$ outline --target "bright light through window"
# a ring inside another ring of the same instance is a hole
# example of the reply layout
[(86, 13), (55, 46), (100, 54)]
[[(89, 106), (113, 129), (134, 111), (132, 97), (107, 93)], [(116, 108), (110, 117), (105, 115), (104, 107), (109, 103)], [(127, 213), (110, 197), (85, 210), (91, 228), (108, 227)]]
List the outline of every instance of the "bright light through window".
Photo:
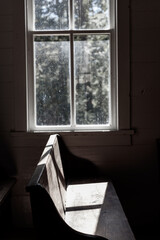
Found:
[(104, 0), (97, 1), (93, 0), (32, 0), (32, 30), (30, 31), (33, 41), (33, 51), (32, 58), (34, 63), (32, 72), (33, 100), (32, 120), (30, 121), (33, 129), (68, 129), (72, 130), (81, 129), (112, 129), (116, 128), (116, 89), (116, 64), (115, 57), (116, 53), (115, 34), (115, 13), (113, 5), (114, 1)]

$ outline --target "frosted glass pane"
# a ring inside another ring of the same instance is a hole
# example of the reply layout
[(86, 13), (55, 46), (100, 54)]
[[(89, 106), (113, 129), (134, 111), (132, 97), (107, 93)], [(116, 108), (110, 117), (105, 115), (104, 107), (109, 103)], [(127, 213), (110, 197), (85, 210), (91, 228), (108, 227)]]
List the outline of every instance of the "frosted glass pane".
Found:
[(109, 124), (110, 99), (110, 42), (109, 35), (78, 35), (73, 37), (74, 38), (75, 74), (76, 103), (76, 123), (79, 125), (86, 125), (105, 124)]
[(36, 105), (37, 121), (37, 125), (66, 125), (70, 124), (70, 84), (69, 63), (70, 45), (68, 36), (36, 36), (34, 40), (35, 58), (35, 75), (36, 99)]
[(35, 29), (38, 30), (57, 30), (68, 29), (69, 27), (69, 21), (68, 4), (68, 0), (34, 0), (35, 7), (34, 5), (35, 13), (34, 11), (35, 19)]
[(109, 27), (109, 1), (107, 0), (74, 0), (74, 19), (75, 29), (108, 29)]

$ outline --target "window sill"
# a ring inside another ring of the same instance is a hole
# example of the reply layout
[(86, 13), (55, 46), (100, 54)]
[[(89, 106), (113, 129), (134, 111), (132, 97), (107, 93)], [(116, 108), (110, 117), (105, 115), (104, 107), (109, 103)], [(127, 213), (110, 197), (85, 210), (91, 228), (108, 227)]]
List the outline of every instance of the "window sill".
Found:
[(53, 134), (60, 134), (63, 138), (67, 145), (72, 147), (79, 146), (87, 147), (90, 146), (114, 146), (131, 145), (132, 141), (132, 137), (134, 134), (134, 130), (117, 130), (113, 131), (75, 131), (69, 132), (65, 131), (61, 132), (60, 131), (56, 132), (51, 131), (45, 132), (41, 131), (27, 132), (12, 132), (10, 133), (11, 137), (14, 141), (14, 143), (19, 145), (24, 144), (24, 146), (29, 145), (33, 146), (37, 146), (45, 143), (50, 135)]
[(80, 130), (64, 131), (32, 131), (27, 133), (43, 134), (47, 134), (48, 135), (56, 133), (62, 135), (72, 135), (76, 136), (81, 135), (81, 136), (88, 135), (105, 135), (109, 136), (126, 135), (132, 135), (134, 134), (134, 130), (130, 130), (124, 129), (126, 130)]

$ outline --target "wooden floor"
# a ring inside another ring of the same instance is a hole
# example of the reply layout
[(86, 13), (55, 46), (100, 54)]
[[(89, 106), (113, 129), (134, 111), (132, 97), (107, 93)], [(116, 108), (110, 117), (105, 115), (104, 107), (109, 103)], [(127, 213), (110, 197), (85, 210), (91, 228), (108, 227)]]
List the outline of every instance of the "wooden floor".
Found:
[(35, 230), (29, 229), (30, 230), (26, 229), (17, 229), (15, 230), (6, 230), (2, 237), (0, 237), (0, 240), (34, 240), (36, 239), (36, 235), (34, 231)]

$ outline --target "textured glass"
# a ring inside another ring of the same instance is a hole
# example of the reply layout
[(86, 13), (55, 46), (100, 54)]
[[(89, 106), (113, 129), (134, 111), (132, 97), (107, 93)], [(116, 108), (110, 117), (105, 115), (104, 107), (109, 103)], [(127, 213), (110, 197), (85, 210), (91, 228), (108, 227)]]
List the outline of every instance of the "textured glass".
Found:
[(110, 98), (110, 42), (109, 35), (92, 35), (80, 35), (74, 36), (74, 54), (75, 58), (74, 67), (75, 71), (76, 107), (76, 124), (81, 125), (109, 124)]
[(99, 29), (97, 30), (104, 29), (108, 29), (109, 27), (109, 0), (74, 0), (74, 19), (75, 29)]
[(68, 36), (36, 36), (34, 40), (35, 62), (35, 68), (36, 90), (36, 101), (37, 125), (66, 125), (70, 124), (70, 84), (69, 63), (70, 45)]
[(34, 6), (35, 12), (34, 10), (35, 20), (35, 29), (38, 30), (59, 30), (68, 29), (69, 27), (69, 21), (68, 4), (68, 0), (34, 0)]

